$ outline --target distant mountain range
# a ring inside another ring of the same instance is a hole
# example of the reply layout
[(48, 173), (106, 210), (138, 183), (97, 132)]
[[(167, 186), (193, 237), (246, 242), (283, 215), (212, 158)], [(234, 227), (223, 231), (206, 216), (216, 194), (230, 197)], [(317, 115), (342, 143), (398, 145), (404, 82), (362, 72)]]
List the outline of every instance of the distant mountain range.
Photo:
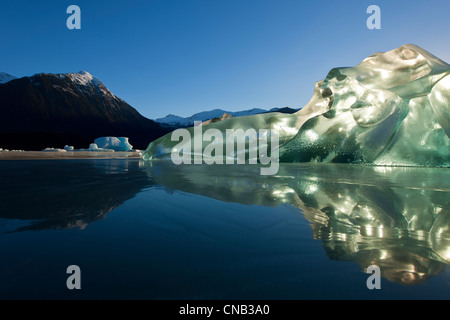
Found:
[(283, 108), (273, 108), (269, 110), (266, 110), (258, 108), (234, 112), (222, 110), (223, 109), (215, 109), (208, 111), (200, 112), (188, 117), (182, 117), (170, 114), (165, 117), (155, 119), (155, 121), (165, 126), (172, 127), (186, 127), (193, 126), (195, 121), (201, 121), (203, 122), (214, 119), (221, 119), (224, 114), (229, 115), (232, 117), (237, 117), (272, 112), (293, 113), (299, 110), (286, 107)]
[(177, 128), (192, 126), (194, 121), (215, 122), (228, 118), (270, 112), (276, 112), (292, 113), (298, 111), (290, 108), (275, 108), (267, 110), (257, 108), (236, 112), (232, 112), (219, 109), (197, 113), (189, 117), (183, 117), (172, 115), (153, 120), (144, 117), (135, 109), (123, 100), (116, 96), (99, 80), (86, 71), (76, 73), (58, 74), (42, 73), (27, 77), (17, 78), (4, 72), (0, 72), (0, 148), (7, 149), (40, 150), (49, 147), (61, 148), (65, 145), (70, 145), (76, 148), (87, 148), (96, 138), (106, 136), (127, 137), (135, 149), (145, 149), (150, 142)]
[(4, 72), (0, 72), (0, 84), (2, 84), (8, 82), (12, 80), (17, 79), (17, 78), (9, 74)]

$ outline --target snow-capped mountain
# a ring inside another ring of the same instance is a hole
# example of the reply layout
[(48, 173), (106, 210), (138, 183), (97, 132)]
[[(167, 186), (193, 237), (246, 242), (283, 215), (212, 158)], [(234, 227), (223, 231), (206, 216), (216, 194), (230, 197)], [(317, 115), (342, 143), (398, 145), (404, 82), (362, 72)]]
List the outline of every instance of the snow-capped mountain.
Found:
[[(53, 84), (54, 89), (60, 90), (76, 95), (81, 93), (86, 94), (92, 96), (98, 96), (102, 98), (105, 98), (111, 102), (113, 108), (115, 102), (125, 102), (117, 97), (107, 88), (103, 84), (100, 80), (92, 76), (89, 72), (85, 71), (81, 71), (77, 73), (56, 74), (46, 73), (41, 73), (37, 74), (30, 78), (32, 82), (34, 77), (47, 77), (64, 80), (62, 81), (68, 83), (74, 84), (68, 87), (57, 84)], [(72, 89), (73, 85), (76, 85), (76, 90)], [(103, 104), (106, 107), (105, 101)], [(78, 93), (75, 91), (80, 91)]]
[(85, 71), (77, 73), (56, 74), (46, 73), (40, 73), (33, 76), (20, 78), (0, 85), (0, 141), (0, 146), (12, 149), (41, 150), (48, 146), (61, 147), (67, 144), (80, 148), (86, 148), (96, 137), (109, 136), (129, 137), (132, 145), (139, 149), (145, 149), (149, 142), (169, 131), (152, 120), (145, 118), (135, 109), (112, 93), (101, 81)]
[(231, 115), (233, 117), (238, 117), (258, 114), (270, 112), (277, 112), (292, 113), (298, 111), (290, 108), (274, 108), (267, 110), (256, 108), (247, 110), (233, 112), (220, 109), (213, 109), (213, 110), (196, 113), (189, 117), (181, 117), (176, 115), (170, 114), (165, 117), (161, 118), (155, 119), (155, 121), (163, 125), (170, 127), (186, 127), (193, 126), (195, 121), (199, 121), (203, 122), (217, 118), (221, 118), (225, 114)]
[(4, 72), (0, 72), (0, 84), (3, 84), (15, 79), (17, 79), (16, 77)]

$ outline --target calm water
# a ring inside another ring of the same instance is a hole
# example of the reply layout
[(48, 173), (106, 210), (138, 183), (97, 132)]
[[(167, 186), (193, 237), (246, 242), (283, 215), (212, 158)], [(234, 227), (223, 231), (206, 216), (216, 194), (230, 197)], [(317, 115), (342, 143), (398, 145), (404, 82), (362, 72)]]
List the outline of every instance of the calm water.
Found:
[[(60, 298), (91, 299), (419, 299), (450, 299), (450, 169), (379, 168), (345, 165), (282, 164), (277, 176), (260, 176), (258, 166), (174, 166), (168, 161), (145, 163), (135, 159), (115, 160), (74, 160), (0, 161), (0, 299), (56, 299)], [(66, 267), (77, 264), (81, 269), (81, 290), (68, 290), (66, 286)], [(365, 271), (369, 265), (379, 265), (381, 272), (381, 290), (369, 290), (365, 284), (369, 276)]]

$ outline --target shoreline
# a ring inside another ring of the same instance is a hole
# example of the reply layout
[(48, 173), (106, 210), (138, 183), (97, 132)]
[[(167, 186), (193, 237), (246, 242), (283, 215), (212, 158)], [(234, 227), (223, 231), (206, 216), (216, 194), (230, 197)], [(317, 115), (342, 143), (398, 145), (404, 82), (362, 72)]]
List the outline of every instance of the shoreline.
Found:
[(107, 152), (103, 151), (99, 152), (95, 151), (69, 151), (65, 152), (47, 151), (0, 151), (0, 160), (46, 160), (77, 159), (119, 159), (140, 158), (141, 151), (138, 150), (134, 151), (126, 151), (122, 152), (118, 151), (112, 152)]

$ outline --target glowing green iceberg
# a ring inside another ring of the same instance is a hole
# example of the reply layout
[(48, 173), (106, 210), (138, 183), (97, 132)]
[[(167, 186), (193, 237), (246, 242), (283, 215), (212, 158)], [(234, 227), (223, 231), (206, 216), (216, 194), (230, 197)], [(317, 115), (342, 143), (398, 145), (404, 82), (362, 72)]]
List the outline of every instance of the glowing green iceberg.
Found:
[[(229, 119), (203, 126), (203, 131), (212, 128), (224, 132), (228, 129), (278, 129), (280, 137), (279, 146), (280, 162), (328, 162), (361, 163), (377, 165), (422, 166), (450, 167), (450, 65), (417, 46), (408, 44), (385, 53), (376, 53), (363, 60), (357, 67), (335, 68), (330, 71), (325, 79), (316, 83), (313, 97), (306, 106), (294, 114), (270, 113)], [(144, 159), (170, 158), (172, 150), (179, 142), (171, 140), (171, 133), (152, 142), (143, 155)], [(203, 140), (203, 149), (211, 142)]]

